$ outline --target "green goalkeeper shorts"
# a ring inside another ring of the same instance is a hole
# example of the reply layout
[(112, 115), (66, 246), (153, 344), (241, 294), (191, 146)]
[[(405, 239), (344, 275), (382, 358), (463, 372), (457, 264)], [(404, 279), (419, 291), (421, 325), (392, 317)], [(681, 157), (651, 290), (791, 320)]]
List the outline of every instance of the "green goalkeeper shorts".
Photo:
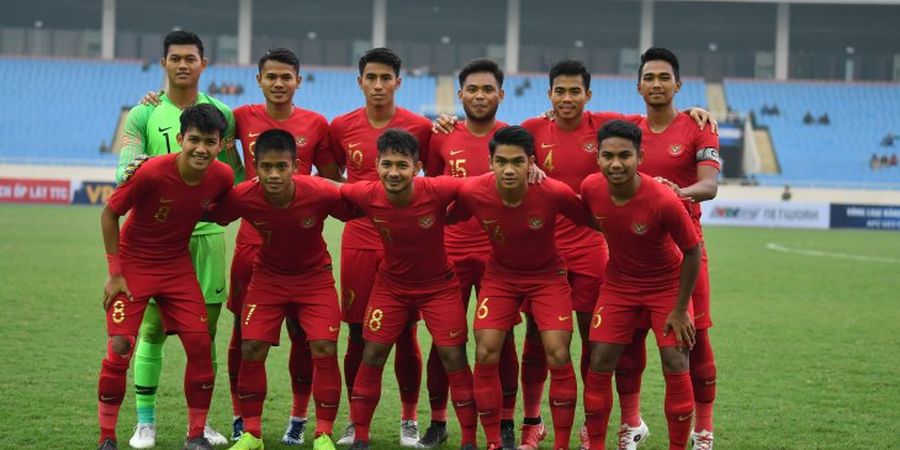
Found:
[(226, 283), (225, 233), (220, 233), (191, 236), (189, 247), (191, 257), (206, 304), (219, 304), (224, 302), (228, 295)]

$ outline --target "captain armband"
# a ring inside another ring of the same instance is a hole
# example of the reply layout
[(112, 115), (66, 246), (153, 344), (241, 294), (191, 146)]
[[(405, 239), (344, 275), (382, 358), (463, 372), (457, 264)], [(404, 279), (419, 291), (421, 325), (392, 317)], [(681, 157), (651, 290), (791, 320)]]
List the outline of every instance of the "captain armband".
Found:
[(698, 150), (696, 154), (696, 161), (699, 162), (709, 161), (714, 162), (720, 165), (723, 163), (719, 155), (719, 151), (714, 148), (707, 147), (702, 149)]

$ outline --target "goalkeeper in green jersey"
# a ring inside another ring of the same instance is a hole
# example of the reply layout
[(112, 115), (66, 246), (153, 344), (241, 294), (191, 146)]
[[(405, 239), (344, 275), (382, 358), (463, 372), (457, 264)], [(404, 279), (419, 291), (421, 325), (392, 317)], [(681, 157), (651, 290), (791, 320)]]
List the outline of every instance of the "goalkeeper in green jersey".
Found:
[[(130, 110), (124, 129), (116, 180), (120, 183), (129, 175), (128, 164), (141, 155), (154, 156), (182, 151), (175, 138), (179, 131), (182, 108), (198, 104), (211, 103), (226, 116), (227, 128), (223, 137), (223, 149), (218, 158), (232, 167), (237, 181), (241, 181), (243, 170), (240, 158), (235, 148), (235, 122), (232, 112), (228, 106), (198, 90), (198, 81), (207, 64), (202, 42), (196, 34), (185, 31), (172, 31), (164, 39), (164, 57), (159, 62), (165, 71), (168, 82), (167, 92), (161, 95), (159, 105), (140, 104)], [(134, 375), (138, 423), (129, 444), (134, 448), (152, 448), (156, 442), (155, 403), (166, 337), (157, 306), (152, 302), (147, 307), (141, 327), (135, 355)], [(225, 251), (224, 228), (216, 224), (201, 222), (194, 230), (190, 243), (190, 250), (194, 266), (206, 303), (212, 352), (213, 369), (216, 369), (215, 335), (217, 322), (222, 304), (227, 299), (225, 271)], [(227, 444), (227, 439), (207, 425), (204, 436), (214, 445)]]

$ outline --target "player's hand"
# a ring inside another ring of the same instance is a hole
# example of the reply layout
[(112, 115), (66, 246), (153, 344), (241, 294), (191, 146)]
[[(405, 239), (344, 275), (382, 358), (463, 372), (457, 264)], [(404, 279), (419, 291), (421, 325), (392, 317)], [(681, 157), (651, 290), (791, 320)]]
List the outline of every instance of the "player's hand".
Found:
[(664, 336), (668, 336), (670, 332), (674, 332), (680, 348), (685, 347), (689, 349), (693, 348), (695, 341), (695, 328), (687, 311), (681, 311), (675, 308), (667, 317), (664, 328)]
[(129, 180), (134, 174), (147, 160), (151, 158), (150, 155), (142, 154), (137, 156), (131, 161), (127, 164), (123, 172), (121, 183), (123, 184)]
[(441, 113), (432, 123), (432, 134), (448, 134), (452, 133), (458, 120), (458, 118), (454, 115), (450, 115)]
[(529, 170), (527, 176), (528, 174), (528, 184), (541, 184), (547, 177), (546, 173), (536, 165), (532, 165)]
[(710, 112), (698, 107), (694, 107), (689, 110), (689, 114), (695, 121), (698, 125), (702, 131), (708, 123), (711, 127), (711, 129), (714, 134), (718, 135), (718, 124)]
[(159, 91), (158, 93), (153, 91), (149, 91), (139, 102), (144, 105), (156, 106), (161, 104), (160, 97), (165, 91)]
[(671, 189), (681, 198), (685, 198), (679, 186), (673, 182), (661, 176), (658, 176), (653, 178), (658, 182), (665, 185)]
[(111, 304), (120, 293), (124, 293), (130, 301), (134, 299), (126, 283), (124, 276), (120, 275), (110, 275), (108, 278), (104, 287), (104, 295), (103, 306), (104, 310), (108, 310)]
[(551, 108), (538, 116), (538, 118), (540, 118), (551, 121), (555, 121), (556, 117), (555, 111)]

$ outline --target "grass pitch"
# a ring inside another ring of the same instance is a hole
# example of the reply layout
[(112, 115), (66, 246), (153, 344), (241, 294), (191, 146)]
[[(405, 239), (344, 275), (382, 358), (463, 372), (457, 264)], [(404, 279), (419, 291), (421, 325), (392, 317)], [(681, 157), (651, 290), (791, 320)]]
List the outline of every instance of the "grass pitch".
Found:
[[(900, 333), (900, 234), (889, 232), (709, 228), (706, 234), (711, 263), (714, 327), (711, 333), (718, 366), (718, 396), (716, 410), (716, 446), (720, 449), (807, 449), (900, 448)], [(96, 379), (105, 349), (104, 317), (100, 305), (105, 272), (98, 208), (0, 205), (0, 293), (4, 322), (0, 335), (5, 354), (0, 363), (0, 390), (3, 399), (0, 426), (0, 448), (79, 449), (96, 448)], [(187, 423), (182, 391), (183, 353), (178, 339), (169, 340), (158, 402), (158, 448), (180, 448)], [(265, 405), (264, 436), (268, 449), (286, 449), (280, 442), (291, 404), (285, 347), (272, 350), (268, 361), (269, 395)], [(653, 342), (650, 338), (648, 369), (645, 373), (641, 408), (652, 433), (642, 450), (667, 449), (666, 424), (662, 408), (663, 383)], [(391, 366), (385, 369), (384, 392), (371, 430), (374, 449), (398, 449), (399, 399)], [(232, 317), (225, 312), (219, 320), (217, 385), (210, 416), (212, 424), (222, 433), (230, 432), (231, 414), (225, 359)], [(121, 448), (126, 448), (135, 419), (131, 373), (118, 429)], [(340, 225), (330, 222), (327, 235), (337, 268)], [(420, 399), (420, 431), (430, 422), (426, 391)], [(344, 391), (336, 431), (342, 431), (348, 405)], [(458, 448), (458, 427), (450, 419), (451, 440), (444, 448)], [(420, 326), (420, 345), (427, 351), (431, 339)], [(577, 449), (578, 417), (571, 446)], [(770, 243), (796, 253), (768, 249)], [(615, 430), (619, 414), (613, 413), (611, 431)], [(236, 226), (230, 227), (228, 241), (231, 246)], [(312, 434), (308, 431), (306, 449), (311, 447)], [(571, 354), (581, 354), (576, 341)], [(549, 426), (549, 407), (543, 413)], [(543, 446), (549, 449), (552, 437)]]

